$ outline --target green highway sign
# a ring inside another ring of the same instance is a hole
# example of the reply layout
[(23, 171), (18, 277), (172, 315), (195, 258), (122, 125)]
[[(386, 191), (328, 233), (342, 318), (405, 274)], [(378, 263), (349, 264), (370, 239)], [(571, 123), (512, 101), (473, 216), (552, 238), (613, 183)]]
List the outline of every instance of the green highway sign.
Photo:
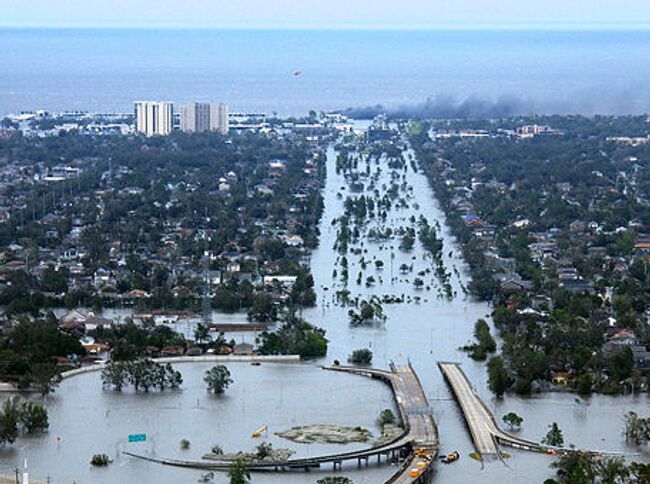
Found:
[(142, 442), (146, 441), (146, 435), (147, 434), (144, 433), (140, 434), (130, 434), (128, 437), (128, 441), (129, 443), (134, 442)]

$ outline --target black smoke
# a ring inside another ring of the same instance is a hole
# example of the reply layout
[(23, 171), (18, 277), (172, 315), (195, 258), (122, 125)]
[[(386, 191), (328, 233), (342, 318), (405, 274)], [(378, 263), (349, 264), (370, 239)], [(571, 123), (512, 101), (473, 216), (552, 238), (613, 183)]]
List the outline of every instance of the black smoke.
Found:
[(518, 98), (511, 96), (502, 96), (495, 100), (489, 100), (475, 96), (471, 96), (464, 99), (458, 100), (451, 96), (440, 95), (433, 98), (428, 98), (424, 102), (416, 104), (407, 104), (391, 107), (380, 105), (346, 109), (340, 112), (350, 118), (359, 119), (369, 119), (384, 112), (390, 118), (424, 119), (429, 118), (452, 119), (477, 119), (510, 117), (531, 112), (532, 106)]
[(637, 86), (597, 88), (590, 87), (556, 96), (545, 96), (533, 95), (525, 98), (514, 95), (503, 95), (495, 99), (472, 95), (461, 99), (446, 95), (438, 95), (419, 103), (390, 106), (379, 105), (349, 108), (339, 112), (352, 118), (361, 119), (370, 119), (379, 114), (384, 113), (390, 118), (397, 119), (401, 118), (418, 119), (436, 118), (443, 119), (491, 119), (531, 114), (550, 115), (577, 114), (589, 116), (598, 114), (609, 115), (624, 115), (645, 114), (650, 111), (650, 101), (645, 92)]

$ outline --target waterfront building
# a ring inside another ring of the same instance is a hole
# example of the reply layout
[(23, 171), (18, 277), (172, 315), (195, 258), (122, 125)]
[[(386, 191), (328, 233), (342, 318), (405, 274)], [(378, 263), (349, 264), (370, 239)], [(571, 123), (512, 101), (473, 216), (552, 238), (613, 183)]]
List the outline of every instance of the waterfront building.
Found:
[(206, 131), (210, 129), (211, 108), (209, 103), (190, 102), (182, 105), (181, 108), (180, 129), (184, 132), (190, 133)]
[(210, 130), (217, 131), (222, 134), (227, 134), (229, 130), (228, 112), (228, 108), (226, 104), (222, 103), (210, 103)]
[(160, 102), (138, 101), (134, 103), (136, 127), (136, 131), (147, 136), (163, 135), (167, 135), (171, 133), (173, 129), (173, 103), (169, 102)]
[(222, 134), (227, 134), (229, 129), (228, 120), (228, 110), (227, 105), (220, 103), (210, 103), (190, 102), (182, 105), (181, 110), (180, 128), (183, 132), (192, 133), (197, 133), (207, 131), (216, 131)]

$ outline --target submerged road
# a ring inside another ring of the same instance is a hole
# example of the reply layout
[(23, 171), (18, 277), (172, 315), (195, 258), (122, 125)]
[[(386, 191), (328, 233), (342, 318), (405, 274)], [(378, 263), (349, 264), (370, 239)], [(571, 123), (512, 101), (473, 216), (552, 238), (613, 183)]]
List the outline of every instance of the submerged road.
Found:
[[(377, 457), (379, 463), (382, 455), (386, 456), (386, 461), (403, 458), (398, 470), (387, 482), (401, 484), (426, 482), (430, 474), (432, 465), (438, 454), (438, 432), (429, 408), (427, 400), (419, 380), (411, 365), (396, 366), (391, 363), (391, 371), (354, 367), (335, 366), (323, 367), (327, 370), (345, 372), (380, 379), (391, 387), (404, 428), (403, 433), (393, 440), (371, 448), (325, 456), (250, 463), (247, 467), (252, 471), (278, 471), (290, 469), (310, 469), (326, 463), (333, 464), (334, 469), (341, 468), (344, 461), (357, 460), (359, 466), (363, 462), (367, 465), (371, 457)], [(150, 457), (129, 452), (123, 452), (129, 456), (165, 465), (210, 470), (228, 470), (232, 462), (210, 460), (188, 461)]]

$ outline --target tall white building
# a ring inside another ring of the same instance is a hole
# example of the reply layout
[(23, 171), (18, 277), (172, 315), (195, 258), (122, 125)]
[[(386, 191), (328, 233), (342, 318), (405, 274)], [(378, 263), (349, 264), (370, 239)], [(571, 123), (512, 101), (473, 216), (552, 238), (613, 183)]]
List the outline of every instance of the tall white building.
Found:
[(139, 101), (134, 103), (136, 126), (136, 131), (145, 134), (146, 136), (163, 135), (167, 135), (171, 133), (173, 129), (173, 103), (169, 102), (161, 102)]
[(197, 132), (203, 132), (210, 129), (210, 121), (211, 111), (209, 103), (203, 103), (192, 102), (181, 105), (181, 110), (180, 129), (184, 132), (192, 133)]
[(222, 134), (227, 134), (229, 129), (228, 118), (228, 106), (222, 103), (206, 103), (190, 102), (181, 106), (181, 114), (180, 127), (182, 131), (190, 133), (209, 131), (216, 131)]
[(228, 116), (228, 108), (226, 104), (222, 103), (210, 103), (210, 130), (217, 131), (222, 134), (227, 134), (229, 129)]

